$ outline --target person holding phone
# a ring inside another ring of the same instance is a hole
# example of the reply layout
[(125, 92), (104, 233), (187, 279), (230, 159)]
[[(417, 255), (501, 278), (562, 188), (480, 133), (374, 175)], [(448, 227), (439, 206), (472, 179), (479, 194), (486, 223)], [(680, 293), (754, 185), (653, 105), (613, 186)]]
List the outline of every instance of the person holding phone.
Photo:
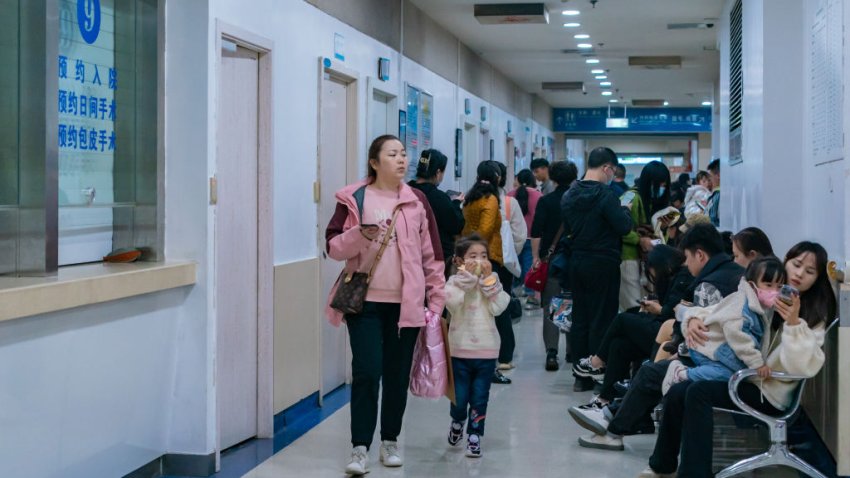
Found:
[(438, 188), (443, 181), (448, 163), (448, 158), (437, 149), (427, 149), (422, 152), (416, 168), (416, 179), (409, 182), (409, 186), (422, 192), (425, 196), (436, 218), (436, 222), (439, 233), (441, 247), (445, 261), (445, 277), (448, 278), (452, 258), (454, 254), (455, 238), (460, 234), (464, 227), (465, 221), (461, 208), (464, 197), (462, 193), (450, 191), (444, 192)]
[[(625, 311), (634, 307), (636, 303), (644, 294), (640, 279), (640, 265), (641, 257), (654, 247), (653, 238), (639, 232), (639, 230), (648, 230), (652, 228), (651, 219), (655, 213), (670, 206), (669, 197), (670, 174), (666, 165), (660, 161), (652, 161), (643, 167), (637, 187), (625, 192), (620, 198), (620, 204), (630, 211), (633, 227), (622, 239), (622, 249), (620, 270), (619, 307), (620, 311)], [(660, 227), (665, 231), (671, 221), (664, 221)]]
[[(800, 292), (798, 297), (791, 289), (786, 289), (783, 299), (774, 303), (775, 316), (765, 331), (761, 352), (765, 364), (770, 370), (809, 377), (816, 375), (824, 362), (823, 345), (827, 323), (836, 316), (837, 302), (827, 275), (828, 252), (819, 244), (805, 241), (793, 246), (786, 255), (784, 263), (788, 284)], [(665, 407), (655, 448), (644, 476), (663, 476), (678, 472), (678, 476), (699, 477), (712, 477), (713, 425), (713, 407), (736, 409), (728, 394), (728, 383), (723, 381), (684, 381), (671, 387), (665, 399)], [(762, 412), (776, 414), (785, 410), (791, 401), (798, 382), (768, 379), (742, 383), (738, 392), (745, 402)], [(687, 336), (690, 344), (704, 345), (709, 338), (707, 326), (699, 318), (688, 322)]]
[(337, 208), (326, 230), (326, 248), (329, 258), (345, 262), (345, 273), (363, 272), (375, 266), (361, 313), (345, 315), (329, 306), (338, 290), (335, 285), (329, 296), (326, 314), (332, 324), (338, 326), (345, 320), (352, 350), (351, 418), (351, 459), (345, 469), (346, 473), (359, 476), (368, 472), (368, 453), (378, 420), (378, 406), (380, 397), (381, 443), (379, 458), (384, 467), (397, 467), (403, 464), (397, 440), (406, 406), (413, 352), (420, 328), (425, 325), (425, 307), (437, 315), (441, 315), (445, 299), (444, 262), (435, 220), (424, 194), (404, 183), (408, 162), (404, 145), (396, 136), (386, 135), (374, 139), (368, 151), (368, 174), (366, 179), (345, 187), (336, 193)]

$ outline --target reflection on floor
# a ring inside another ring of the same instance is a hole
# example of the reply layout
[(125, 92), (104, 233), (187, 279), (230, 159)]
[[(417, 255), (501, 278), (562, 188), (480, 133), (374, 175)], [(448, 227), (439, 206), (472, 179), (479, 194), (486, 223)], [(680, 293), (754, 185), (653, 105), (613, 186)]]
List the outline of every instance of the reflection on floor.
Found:
[[(595, 477), (635, 477), (645, 467), (655, 439), (654, 434), (627, 438), (625, 452), (610, 452), (584, 449), (578, 446), (577, 438), (586, 432), (570, 419), (566, 411), (569, 406), (590, 400), (591, 392), (575, 393), (571, 390), (573, 379), (566, 366), (556, 373), (543, 371), (545, 355), (541, 339), (542, 315), (539, 310), (527, 314), (515, 328), (517, 336), (516, 369), (509, 373), (514, 382), (510, 385), (493, 385), (487, 421), (487, 433), (483, 440), (484, 457), (477, 459), (465, 458), (462, 448), (450, 448), (445, 440), (450, 421), (447, 400), (431, 401), (411, 397), (405, 418), (404, 431), (399, 440), (406, 464), (400, 469), (385, 468), (377, 462), (378, 436), (370, 453), (370, 478), (389, 477), (459, 477), (463, 476), (548, 477), (578, 476)], [(349, 431), (349, 407), (345, 406), (318, 426), (248, 474), (248, 478), (323, 477), (341, 477), (350, 452)]]

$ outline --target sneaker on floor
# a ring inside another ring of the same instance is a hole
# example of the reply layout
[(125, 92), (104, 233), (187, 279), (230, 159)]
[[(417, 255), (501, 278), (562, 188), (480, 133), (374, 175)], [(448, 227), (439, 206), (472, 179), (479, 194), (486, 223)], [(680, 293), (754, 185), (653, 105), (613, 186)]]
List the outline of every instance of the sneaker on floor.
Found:
[(463, 436), (463, 423), (453, 421), (451, 424), (448, 436), (448, 443), (452, 446), (456, 446), (461, 440)]
[(583, 406), (574, 406), (569, 409), (569, 414), (579, 425), (587, 430), (599, 435), (603, 435), (607, 434), (607, 429), (610, 421), (606, 416), (602, 409), (585, 405)]
[(511, 362), (507, 363), (499, 363), (497, 369), (501, 371), (505, 371), (510, 370), (515, 368), (515, 365)]
[(482, 456), (481, 443), (481, 439), (479, 435), (474, 434), (470, 434), (467, 440), (467, 445), (465, 453), (467, 457), (477, 458)]
[(584, 377), (593, 379), (597, 381), (603, 381), (605, 374), (605, 367), (595, 368), (592, 366), (590, 356), (579, 360), (577, 363), (573, 364), (572, 369), (573, 374), (578, 377)]
[(546, 358), (545, 367), (545, 371), (559, 371), (559, 363), (556, 354), (549, 353)]
[(592, 435), (581, 437), (578, 440), (580, 446), (587, 448), (615, 451), (624, 451), (624, 446), (622, 438), (608, 434), (603, 435), (593, 434)]
[(380, 462), (386, 467), (399, 467), (403, 465), (403, 461), (398, 449), (398, 445), (396, 441), (383, 441), (380, 448)]
[(358, 446), (353, 448), (351, 455), (351, 460), (345, 469), (345, 473), (350, 475), (359, 476), (364, 475), (369, 472), (368, 467), (368, 453), (365, 446)]
[(511, 384), (512, 380), (497, 370), (494, 374), (491, 380), (491, 383), (498, 384)]
[(600, 410), (606, 407), (608, 403), (603, 401), (598, 398), (598, 395), (594, 395), (593, 397), (587, 404), (578, 406), (579, 409), (587, 410), (590, 409), (598, 409)]
[(681, 382), (687, 380), (687, 367), (678, 360), (672, 360), (669, 365), (663, 380), (661, 388), (663, 396), (667, 394), (669, 390), (673, 385)]
[(642, 473), (638, 475), (638, 478), (676, 478), (677, 474), (675, 473), (656, 473), (651, 467), (647, 467)]

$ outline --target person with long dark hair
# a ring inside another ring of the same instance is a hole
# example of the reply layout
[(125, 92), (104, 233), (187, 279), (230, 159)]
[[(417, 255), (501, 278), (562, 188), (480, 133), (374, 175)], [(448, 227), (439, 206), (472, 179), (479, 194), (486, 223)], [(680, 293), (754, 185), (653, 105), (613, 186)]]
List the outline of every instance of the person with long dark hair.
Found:
[[(669, 206), (669, 196), (670, 174), (668, 168), (661, 161), (653, 161), (645, 165), (641, 173), (637, 187), (623, 194), (621, 198), (621, 204), (630, 209), (633, 226), (631, 231), (623, 237), (623, 243), (620, 270), (621, 274), (619, 293), (619, 309), (624, 311), (634, 307), (637, 302), (644, 294), (640, 279), (640, 263), (641, 253), (649, 250), (652, 246), (652, 239), (646, 236), (641, 236), (638, 232), (638, 228), (650, 226), (652, 216), (657, 212)], [(661, 228), (666, 231), (666, 224)]]
[[(493, 162), (486, 161), (478, 164), (476, 181), (465, 197), (463, 212), (465, 219), (465, 225), (461, 235), (466, 236), (476, 233), (484, 239), (489, 245), (488, 251), (493, 270), (498, 276), (502, 284), (511, 284), (513, 276), (503, 264), (502, 245), (502, 240), (500, 231), (502, 219), (499, 185), (501, 180), (499, 167)], [(509, 352), (512, 357), (515, 346), (515, 338), (510, 314), (505, 310), (496, 317), (496, 324), (500, 334), (501, 341), (499, 363), (510, 363), (511, 359), (505, 355)], [(496, 369), (493, 379), (495, 383), (508, 384), (512, 381)]]
[[(527, 238), (518, 256), (520, 261), (521, 269), (521, 274), (514, 282), (515, 288), (522, 287), (527, 298), (527, 303), (535, 304), (539, 305), (539, 301), (537, 301), (535, 292), (524, 287), (523, 281), (532, 264), (531, 239), (531, 229), (538, 203), (543, 194), (536, 189), (536, 180), (530, 169), (523, 169), (516, 176), (514, 182), (514, 188), (507, 196), (514, 197), (519, 205), (525, 221), (527, 230)], [(550, 179), (551, 177), (551, 167), (550, 169)]]
[(374, 269), (360, 313), (344, 314), (332, 306), (340, 281), (330, 291), (326, 316), (337, 327), (345, 320), (352, 350), (351, 419), (352, 458), (345, 470), (347, 474), (362, 475), (368, 472), (368, 450), (372, 442), (378, 418), (378, 406), (380, 397), (381, 438), (380, 461), (384, 466), (397, 467), (404, 464), (397, 443), (406, 406), (413, 350), (421, 327), (425, 325), (425, 307), (440, 316), (445, 300), (444, 262), (433, 214), (424, 195), (404, 183), (408, 162), (404, 145), (396, 136), (386, 135), (375, 139), (368, 150), (368, 178), (343, 188), (336, 193), (337, 208), (326, 230), (326, 251), (332, 259), (345, 262), (345, 277)]
[[(784, 262), (788, 284), (799, 290), (799, 296), (793, 296), (790, 304), (775, 300), (773, 319), (766, 324), (761, 350), (766, 366), (772, 371), (811, 377), (817, 374), (824, 362), (823, 344), (827, 325), (836, 315), (837, 302), (827, 274), (828, 254), (820, 244), (804, 241), (792, 247), (786, 255)], [(713, 407), (736, 409), (736, 405), (730, 399), (727, 382), (721, 381), (692, 382), (686, 381), (671, 387), (666, 397), (664, 412), (654, 452), (649, 461), (649, 468), (643, 473), (647, 476), (671, 476), (678, 471), (678, 476), (697, 477), (712, 477), (712, 457)], [(763, 413), (780, 414), (790, 405), (797, 382), (770, 379), (741, 383), (738, 393), (746, 403)], [(691, 344), (704, 344), (707, 339), (707, 326), (697, 318), (688, 321), (688, 339)]]
[(458, 197), (452, 198), (437, 187), (442, 183), (449, 159), (442, 153), (435, 149), (429, 149), (422, 152), (416, 170), (416, 179), (409, 182), (408, 185), (421, 191), (427, 199), (429, 204), (435, 215), (442, 249), (446, 264), (446, 277), (448, 277), (451, 261), (454, 251), (455, 237), (459, 235), (463, 229), (465, 222), (460, 206), (464, 198), (462, 194)]

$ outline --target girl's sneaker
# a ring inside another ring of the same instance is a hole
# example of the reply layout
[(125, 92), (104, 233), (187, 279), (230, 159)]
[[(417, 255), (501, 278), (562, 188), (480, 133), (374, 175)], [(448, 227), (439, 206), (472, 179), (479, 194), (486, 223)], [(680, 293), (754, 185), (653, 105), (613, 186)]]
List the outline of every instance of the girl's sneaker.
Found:
[(670, 363), (662, 383), (662, 394), (665, 396), (671, 387), (676, 384), (687, 380), (687, 375), (688, 369), (680, 360), (672, 360)]
[(456, 446), (461, 440), (463, 436), (463, 424), (459, 422), (452, 421), (449, 432), (448, 437), (448, 443), (452, 446)]
[(470, 434), (467, 441), (466, 456), (476, 458), (482, 456), (481, 443), (481, 439), (479, 435), (474, 434)]

